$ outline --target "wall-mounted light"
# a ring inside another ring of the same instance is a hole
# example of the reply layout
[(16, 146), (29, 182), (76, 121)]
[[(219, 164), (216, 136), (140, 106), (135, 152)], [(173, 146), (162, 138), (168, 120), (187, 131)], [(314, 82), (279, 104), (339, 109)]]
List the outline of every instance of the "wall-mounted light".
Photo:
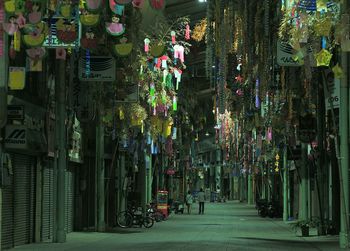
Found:
[(197, 0), (202, 3), (204, 2), (208, 2), (205, 0)]

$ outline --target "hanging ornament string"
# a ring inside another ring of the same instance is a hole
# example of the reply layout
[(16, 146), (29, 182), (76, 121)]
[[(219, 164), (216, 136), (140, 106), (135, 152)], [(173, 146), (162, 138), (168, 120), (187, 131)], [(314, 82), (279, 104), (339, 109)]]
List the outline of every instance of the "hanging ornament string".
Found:
[(171, 34), (172, 44), (175, 44), (176, 42), (176, 32), (175, 31), (171, 31)]
[(85, 73), (87, 77), (89, 77), (91, 73), (91, 67), (90, 63), (91, 65), (90, 50), (88, 49), (86, 49), (86, 58)]
[(186, 40), (190, 40), (190, 28), (189, 24), (186, 25), (185, 38)]
[(150, 39), (146, 38), (144, 40), (144, 50), (145, 52), (149, 52), (149, 47)]

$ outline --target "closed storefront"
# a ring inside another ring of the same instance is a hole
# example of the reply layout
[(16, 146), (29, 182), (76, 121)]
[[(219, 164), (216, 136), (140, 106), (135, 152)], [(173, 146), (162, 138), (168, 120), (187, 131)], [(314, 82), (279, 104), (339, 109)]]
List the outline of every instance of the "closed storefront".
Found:
[(73, 232), (74, 220), (74, 172), (70, 170), (67, 170), (65, 178), (66, 180), (66, 229), (67, 233)]
[(11, 164), (12, 163), (8, 163), (8, 167), (4, 169), (8, 175), (6, 175), (6, 185), (2, 190), (2, 241), (1, 245), (3, 249), (7, 249), (13, 247), (14, 237), (14, 223), (13, 225), (14, 217), (14, 205), (13, 182), (13, 168)]
[(49, 242), (53, 240), (54, 228), (54, 215), (55, 211), (54, 188), (54, 174), (53, 161), (52, 159), (44, 169), (43, 167), (43, 179), (42, 184), (43, 190), (42, 197), (43, 195), (42, 202), (42, 223), (41, 236), (41, 240), (45, 242)]
[(8, 248), (33, 242), (34, 238), (35, 196), (35, 181), (36, 161), (35, 157), (21, 154), (16, 154), (10, 154), (12, 174), (10, 176), (10, 183), (4, 190), (3, 203), (2, 244), (2, 248)]

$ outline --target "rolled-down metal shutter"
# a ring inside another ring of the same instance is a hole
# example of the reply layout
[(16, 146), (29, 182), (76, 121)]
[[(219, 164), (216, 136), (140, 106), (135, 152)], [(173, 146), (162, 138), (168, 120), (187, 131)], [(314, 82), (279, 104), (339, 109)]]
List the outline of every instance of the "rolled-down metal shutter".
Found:
[(12, 160), (14, 172), (14, 246), (30, 243), (33, 241), (34, 225), (34, 213), (35, 191), (35, 178), (34, 171), (35, 159), (30, 156), (18, 154), (12, 154)]
[(14, 223), (13, 225), (14, 217), (13, 213), (14, 209), (13, 182), (13, 175), (9, 175), (9, 185), (3, 188), (2, 193), (2, 229), (1, 236), (2, 240), (1, 245), (2, 249), (8, 249), (13, 247), (14, 239)]
[(44, 242), (48, 242), (52, 241), (53, 237), (54, 212), (54, 177), (53, 170), (52, 166), (48, 166), (43, 169), (43, 190), (42, 213), (42, 223), (41, 240)]
[(68, 170), (67, 170), (65, 178), (66, 180), (66, 229), (67, 233), (73, 232), (74, 212), (74, 174), (72, 171)]

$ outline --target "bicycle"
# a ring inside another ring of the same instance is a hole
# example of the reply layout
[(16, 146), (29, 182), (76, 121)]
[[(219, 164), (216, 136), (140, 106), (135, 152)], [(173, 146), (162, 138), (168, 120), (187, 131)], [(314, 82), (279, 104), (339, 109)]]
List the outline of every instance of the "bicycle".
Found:
[(131, 209), (124, 211), (119, 212), (117, 215), (117, 223), (119, 227), (124, 228), (128, 228), (134, 226), (132, 225), (137, 225), (141, 227), (142, 227), (142, 225), (146, 228), (151, 228), (154, 224), (154, 219), (148, 216), (144, 216), (142, 212), (138, 207), (138, 209), (134, 208), (131, 208)]

